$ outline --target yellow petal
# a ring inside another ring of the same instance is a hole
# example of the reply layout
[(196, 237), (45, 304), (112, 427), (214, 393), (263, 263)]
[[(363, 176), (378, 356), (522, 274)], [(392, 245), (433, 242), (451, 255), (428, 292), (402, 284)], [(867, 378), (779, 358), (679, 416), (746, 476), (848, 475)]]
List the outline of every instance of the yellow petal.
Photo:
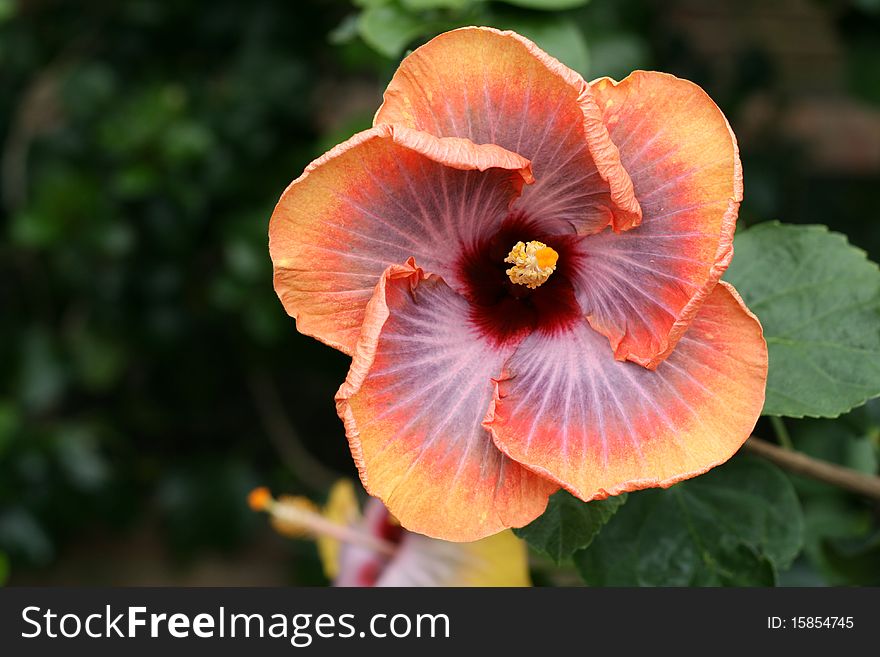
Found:
[(469, 565), (461, 570), (456, 586), (503, 587), (518, 587), (531, 586), (531, 581), (529, 576), (526, 545), (509, 530), (506, 530), (478, 541), (459, 545), (474, 558), (466, 560)]
[[(359, 518), (360, 514), (358, 501), (352, 481), (345, 479), (340, 479), (333, 486), (329, 494), (327, 503), (323, 510), (323, 514), (327, 520), (340, 525), (350, 526)], [(320, 536), (317, 540), (317, 547), (325, 574), (331, 581), (338, 576), (340, 544), (338, 539), (330, 536)]]

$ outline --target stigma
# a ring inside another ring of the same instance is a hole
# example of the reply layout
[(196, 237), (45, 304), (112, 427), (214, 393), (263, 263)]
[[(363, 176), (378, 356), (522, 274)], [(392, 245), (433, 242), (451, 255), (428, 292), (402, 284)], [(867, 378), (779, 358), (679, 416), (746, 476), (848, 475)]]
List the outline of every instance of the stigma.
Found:
[[(334, 516), (343, 509), (328, 508), (334, 505), (343, 505), (348, 503), (340, 493), (347, 493), (337, 484), (331, 492), (331, 498), (327, 508), (322, 511), (306, 497), (285, 495), (275, 499), (266, 487), (255, 488), (248, 496), (248, 503), (253, 511), (263, 511), (269, 514), (273, 526), (280, 534), (293, 538), (312, 538), (317, 539), (321, 553), (329, 550), (332, 543), (356, 545), (386, 556), (394, 556), (397, 547), (381, 537), (375, 536), (352, 522), (342, 523)], [(352, 503), (355, 504), (352, 491)]]
[(512, 283), (528, 286), (529, 289), (535, 289), (547, 281), (556, 268), (559, 255), (554, 249), (539, 241), (530, 241), (526, 244), (521, 241), (516, 243), (504, 261), (515, 266), (505, 270)]

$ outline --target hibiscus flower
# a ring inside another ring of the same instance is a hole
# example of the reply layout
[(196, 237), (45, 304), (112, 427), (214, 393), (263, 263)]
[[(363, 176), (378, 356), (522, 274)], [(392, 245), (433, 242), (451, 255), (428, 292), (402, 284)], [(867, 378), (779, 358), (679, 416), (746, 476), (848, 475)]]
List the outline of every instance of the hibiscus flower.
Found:
[(326, 506), (320, 511), (308, 498), (285, 495), (274, 500), (266, 488), (256, 488), (247, 499), (253, 510), (267, 512), (275, 529), (283, 535), (295, 538), (313, 538), (317, 541), (319, 554), (325, 573), (335, 586), (379, 587), (392, 586), (530, 586), (525, 544), (507, 530), (475, 542), (453, 543), (427, 537), (404, 530), (377, 498), (369, 498), (361, 514), (354, 488), (349, 480), (336, 481), (330, 492)]
[(731, 286), (719, 280), (733, 256), (732, 242), (743, 185), (736, 140), (722, 112), (698, 85), (658, 72), (636, 72), (619, 82), (604, 78), (589, 83), (520, 35), (487, 28), (465, 28), (440, 35), (405, 58), (392, 80), (372, 126), (313, 161), (283, 194), (272, 216), (269, 234), (276, 292), (300, 331), (352, 356), (351, 368), (335, 399), (363, 485), (409, 530), (450, 540), (469, 541), (530, 522), (544, 511), (549, 496), (561, 486), (586, 502), (646, 487), (666, 487), (725, 462), (748, 437), (762, 408), (768, 356), (760, 325)]

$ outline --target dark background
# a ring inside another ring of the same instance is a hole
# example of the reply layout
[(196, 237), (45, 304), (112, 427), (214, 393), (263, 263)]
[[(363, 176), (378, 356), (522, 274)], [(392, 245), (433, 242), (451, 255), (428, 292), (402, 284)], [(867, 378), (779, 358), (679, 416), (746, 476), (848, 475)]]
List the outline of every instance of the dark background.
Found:
[[(347, 370), (347, 357), (297, 333), (272, 290), (266, 226), (277, 196), (311, 159), (368, 124), (398, 61), (393, 36), (410, 48), (448, 27), (474, 23), (519, 28), (589, 78), (647, 68), (673, 72), (702, 85), (726, 112), (740, 141), (745, 173), (744, 226), (764, 220), (827, 224), (878, 259), (880, 249), (880, 1), (600, 0), (558, 14), (475, 0), (444, 3), (459, 8), (403, 11), (405, 0), (388, 0), (396, 9), (377, 25), (358, 26), (357, 11), (370, 0), (82, 2), (0, 0), (0, 578), (15, 584), (323, 584), (314, 547), (275, 536), (245, 504), (246, 493), (257, 484), (321, 499), (336, 476), (356, 476), (332, 399)], [(813, 559), (808, 548), (790, 583), (847, 583), (864, 577)], [(840, 538), (841, 527), (826, 531), (805, 504), (813, 547)], [(880, 435), (863, 410), (833, 427), (857, 426)], [(817, 424), (791, 422), (793, 433), (808, 444)], [(859, 531), (865, 536), (877, 522), (868, 518)], [(568, 581), (564, 573), (548, 576), (547, 583)]]

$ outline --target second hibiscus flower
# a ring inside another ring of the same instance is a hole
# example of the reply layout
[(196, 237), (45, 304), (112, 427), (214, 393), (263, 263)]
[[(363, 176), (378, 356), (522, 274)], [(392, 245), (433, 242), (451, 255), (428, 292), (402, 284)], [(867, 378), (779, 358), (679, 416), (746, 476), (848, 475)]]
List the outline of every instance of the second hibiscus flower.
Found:
[(336, 400), (363, 484), (409, 530), (448, 540), (471, 541), (534, 520), (560, 485), (585, 501), (652, 486), (668, 486), (726, 461), (748, 437), (762, 408), (768, 357), (760, 325), (730, 285), (719, 281), (730, 260), (743, 179), (735, 139), (721, 111), (697, 85), (665, 74), (638, 71), (620, 82), (602, 79), (589, 83), (521, 36), (488, 28), (466, 28), (442, 34), (406, 57), (392, 80), (371, 129), (354, 136), (309, 165), (282, 195), (270, 223), (270, 250), (275, 270), (275, 288), (298, 329), (352, 356), (351, 368)]

